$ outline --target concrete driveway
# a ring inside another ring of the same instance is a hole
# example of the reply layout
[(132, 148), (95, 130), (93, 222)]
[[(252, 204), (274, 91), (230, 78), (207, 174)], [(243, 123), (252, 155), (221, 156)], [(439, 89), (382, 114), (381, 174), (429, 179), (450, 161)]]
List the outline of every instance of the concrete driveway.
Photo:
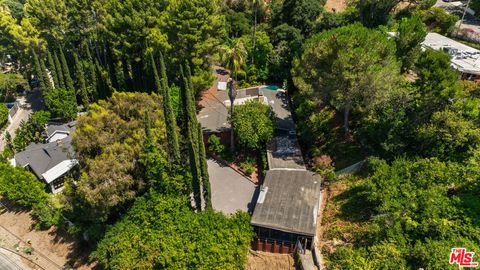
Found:
[(254, 204), (251, 203), (255, 201), (257, 186), (230, 168), (212, 159), (208, 159), (207, 162), (212, 194), (212, 205), (215, 210), (228, 214), (234, 213), (239, 210), (246, 212), (252, 212)]
[[(0, 134), (0, 151), (2, 151), (6, 145), (5, 136), (6, 132), (9, 132), (12, 137), (12, 141), (13, 140), (15, 136), (15, 132), (19, 127), (22, 121), (27, 121), (30, 116), (32, 112), (32, 110), (28, 108), (24, 108), (20, 107), (19, 109), (12, 119), (12, 123), (8, 123), (7, 129), (6, 127), (5, 131)], [(25, 97), (20, 99), (16, 101), (19, 101), (21, 105), (25, 105), (26, 103)]]
[(28, 268), (25, 268), (21, 267), (11, 258), (10, 257), (12, 254), (7, 255), (2, 252), (0, 252), (0, 269), (5, 270), (23, 270)]

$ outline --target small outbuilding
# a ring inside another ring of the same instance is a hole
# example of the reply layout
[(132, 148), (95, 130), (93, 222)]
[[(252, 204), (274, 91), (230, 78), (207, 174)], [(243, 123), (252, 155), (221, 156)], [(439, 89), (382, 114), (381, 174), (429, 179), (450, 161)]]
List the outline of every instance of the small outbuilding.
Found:
[(264, 251), (278, 253), (291, 253), (297, 248), (308, 249), (312, 249), (317, 226), (317, 218), (320, 207), (321, 177), (315, 173), (305, 170), (272, 170), (268, 171), (263, 184), (252, 216), (251, 223), (254, 227), (256, 234), (256, 238), (253, 244), (253, 249)]

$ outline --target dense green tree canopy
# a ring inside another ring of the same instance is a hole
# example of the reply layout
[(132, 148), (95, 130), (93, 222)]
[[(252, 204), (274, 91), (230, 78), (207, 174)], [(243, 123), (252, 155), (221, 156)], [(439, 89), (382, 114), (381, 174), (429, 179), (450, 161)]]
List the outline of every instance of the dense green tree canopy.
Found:
[(22, 121), (19, 128), (15, 132), (15, 137), (13, 143), (13, 147), (16, 152), (19, 152), (24, 150), (26, 146), (33, 142), (38, 143), (42, 142), (46, 124), (50, 120), (51, 116), (51, 112), (41, 110), (41, 111), (34, 112), (26, 122)]
[(75, 94), (72, 90), (67, 90), (59, 88), (51, 89), (45, 94), (44, 93), (45, 104), (49, 112), (51, 112), (52, 116), (60, 118), (66, 120), (71, 120), (76, 119), (77, 113), (77, 103), (76, 99)]
[(278, 26), (284, 23), (301, 30), (302, 34), (308, 37), (312, 32), (314, 28), (316, 19), (318, 18), (321, 13), (323, 9), (322, 5), (323, 5), (325, 1), (313, 0), (284, 0), (282, 1), (276, 1), (282, 4), (277, 7), (274, 6), (273, 11), (272, 18), (274, 26)]
[(165, 155), (165, 123), (163, 118), (162, 103), (160, 97), (154, 94), (150, 95), (137, 93), (114, 93), (110, 99), (91, 105), (88, 114), (78, 118), (76, 131), (73, 137), (73, 141), (81, 166), (84, 171), (78, 182), (75, 195), (81, 198), (92, 207), (92, 211), (99, 214), (95, 217), (98, 221), (106, 217), (111, 209), (131, 200), (135, 197), (135, 194), (143, 189), (145, 184), (142, 179), (136, 177), (137, 164), (145, 132), (143, 119), (146, 112), (151, 118), (151, 131), (155, 139), (153, 144), (161, 146), (162, 154)]
[(350, 119), (349, 116), (350, 112), (358, 113), (367, 110), (376, 104), (388, 98), (390, 92), (395, 88), (399, 81), (399, 69), (394, 52), (394, 43), (386, 37), (385, 33), (375, 30), (370, 30), (358, 24), (354, 24), (321, 33), (313, 37), (306, 42), (303, 55), (294, 61), (293, 79), (296, 86), (304, 95), (308, 95), (320, 104), (326, 104), (334, 107), (338, 111), (343, 112), (344, 118), (344, 128), (348, 132)]
[(8, 108), (4, 105), (0, 105), (0, 129), (1, 129), (7, 124), (8, 120), (8, 116), (9, 112)]
[(0, 195), (5, 197), (10, 200), (21, 205), (31, 207), (39, 203), (47, 202), (47, 194), (45, 191), (45, 185), (41, 182), (31, 173), (20, 167), (13, 167), (7, 164), (0, 162)]
[(153, 192), (137, 200), (129, 213), (120, 221), (108, 230), (105, 237), (99, 244), (92, 257), (97, 258), (106, 269), (131, 269), (135, 268), (146, 269), (218, 269), (243, 269), (245, 264), (247, 251), (252, 235), (248, 214), (236, 214), (228, 218), (219, 213), (208, 211), (204, 213), (193, 213), (187, 205), (187, 199), (164, 196), (157, 193)]
[(412, 67), (415, 62), (419, 56), (421, 52), (420, 43), (424, 41), (426, 34), (426, 30), (425, 26), (419, 17), (415, 17), (409, 18), (403, 18), (399, 25), (398, 31), (398, 35), (395, 39), (396, 43), (396, 47), (397, 56), (402, 64), (402, 70), (406, 70)]
[(275, 116), (270, 106), (264, 104), (257, 100), (247, 101), (244, 105), (238, 105), (234, 107), (234, 113), (230, 120), (233, 124), (236, 138), (241, 144), (250, 149), (262, 149), (267, 142), (272, 138), (275, 126)]
[(22, 75), (17, 73), (0, 73), (0, 101), (5, 102), (10, 102), (14, 100), (15, 94), (20, 91), (28, 89), (28, 83)]

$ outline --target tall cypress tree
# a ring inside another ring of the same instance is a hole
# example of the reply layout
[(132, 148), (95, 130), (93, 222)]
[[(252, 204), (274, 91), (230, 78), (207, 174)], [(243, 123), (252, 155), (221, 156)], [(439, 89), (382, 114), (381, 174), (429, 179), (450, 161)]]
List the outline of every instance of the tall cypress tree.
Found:
[(77, 84), (78, 94), (81, 98), (84, 105), (87, 105), (89, 101), (88, 98), (88, 92), (86, 84), (85, 76), (83, 68), (82, 63), (79, 59), (76, 53), (74, 53), (75, 68), (75, 72), (77, 80)]
[(42, 74), (45, 85), (46, 88), (42, 89), (44, 91), (48, 91), (48, 90), (53, 88), (52, 82), (51, 82), (49, 74), (48, 76), (48, 71), (45, 64), (44, 60), (41, 57), (39, 60)]
[(48, 66), (52, 76), (54, 84), (53, 86), (54, 88), (58, 88), (59, 86), (59, 81), (56, 67), (52, 56), (50, 50), (47, 50), (47, 56)]
[(89, 83), (87, 87), (88, 87), (89, 101), (94, 101), (92, 100), (96, 99), (97, 87), (98, 82), (97, 79), (96, 66), (91, 55), (90, 50), (88, 47), (86, 50), (87, 65), (88, 75), (88, 81)]
[(205, 208), (208, 209), (212, 207), (211, 202), (211, 189), (209, 180), (208, 167), (206, 156), (205, 146), (203, 140), (203, 133), (202, 128), (200, 123), (197, 124), (198, 128), (198, 135), (197, 135), (199, 139), (198, 144), (199, 150), (198, 152), (200, 156), (199, 157), (201, 174), (202, 182), (202, 193), (204, 200), (205, 204)]
[(197, 210), (201, 210), (201, 201), (202, 196), (201, 191), (201, 166), (198, 151), (198, 134), (196, 122), (195, 103), (192, 97), (189, 80), (188, 80), (183, 71), (183, 69), (181, 66), (180, 70), (183, 80), (183, 86), (182, 97), (184, 101), (185, 119), (187, 146), (189, 154), (189, 159), (190, 167), (192, 175), (192, 186), (195, 203)]
[(158, 92), (163, 96), (163, 106), (165, 121), (166, 121), (167, 135), (171, 153), (171, 156), (174, 161), (178, 163), (180, 160), (180, 152), (179, 141), (177, 131), (177, 125), (174, 112), (172, 106), (170, 91), (168, 84), (168, 79), (166, 73), (166, 68), (164, 62), (163, 56), (160, 52), (161, 82), (159, 78), (156, 65), (152, 55), (152, 63), (154, 76), (155, 80), (155, 84)]
[(60, 48), (60, 59), (62, 67), (63, 74), (65, 82), (65, 87), (69, 90), (75, 90), (72, 78), (70, 74), (70, 71), (62, 48)]
[(33, 57), (34, 59), (35, 71), (39, 84), (39, 86), (41, 89), (42, 90), (46, 89), (46, 82), (44, 81), (44, 77), (40, 63), (38, 56), (35, 52), (36, 51), (32, 50)]
[(58, 78), (58, 87), (64, 89), (65, 89), (65, 84), (62, 67), (61, 65), (56, 51), (54, 51), (54, 55), (53, 56)]

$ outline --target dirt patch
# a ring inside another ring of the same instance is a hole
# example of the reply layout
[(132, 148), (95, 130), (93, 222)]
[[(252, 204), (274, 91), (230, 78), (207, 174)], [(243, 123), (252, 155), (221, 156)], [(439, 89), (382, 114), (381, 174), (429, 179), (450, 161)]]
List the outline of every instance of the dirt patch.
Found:
[(63, 231), (53, 227), (48, 230), (42, 231), (34, 230), (34, 221), (31, 217), (29, 212), (23, 209), (13, 209), (9, 208), (9, 210), (4, 210), (0, 212), (0, 246), (18, 253), (40, 266), (32, 269), (46, 269), (50, 270), (61, 269), (66, 265), (75, 269), (85, 270), (94, 268), (96, 264), (89, 262), (86, 258), (89, 252), (87, 248), (82, 246), (75, 238)]
[(255, 251), (250, 251), (247, 258), (247, 263), (246, 270), (276, 270), (280, 269), (285, 270), (295, 270), (295, 264), (293, 256), (289, 254), (277, 254)]
[(345, 10), (347, 6), (347, 0), (327, 0), (325, 6), (324, 5), (325, 10), (330, 11), (337, 12), (341, 12)]

